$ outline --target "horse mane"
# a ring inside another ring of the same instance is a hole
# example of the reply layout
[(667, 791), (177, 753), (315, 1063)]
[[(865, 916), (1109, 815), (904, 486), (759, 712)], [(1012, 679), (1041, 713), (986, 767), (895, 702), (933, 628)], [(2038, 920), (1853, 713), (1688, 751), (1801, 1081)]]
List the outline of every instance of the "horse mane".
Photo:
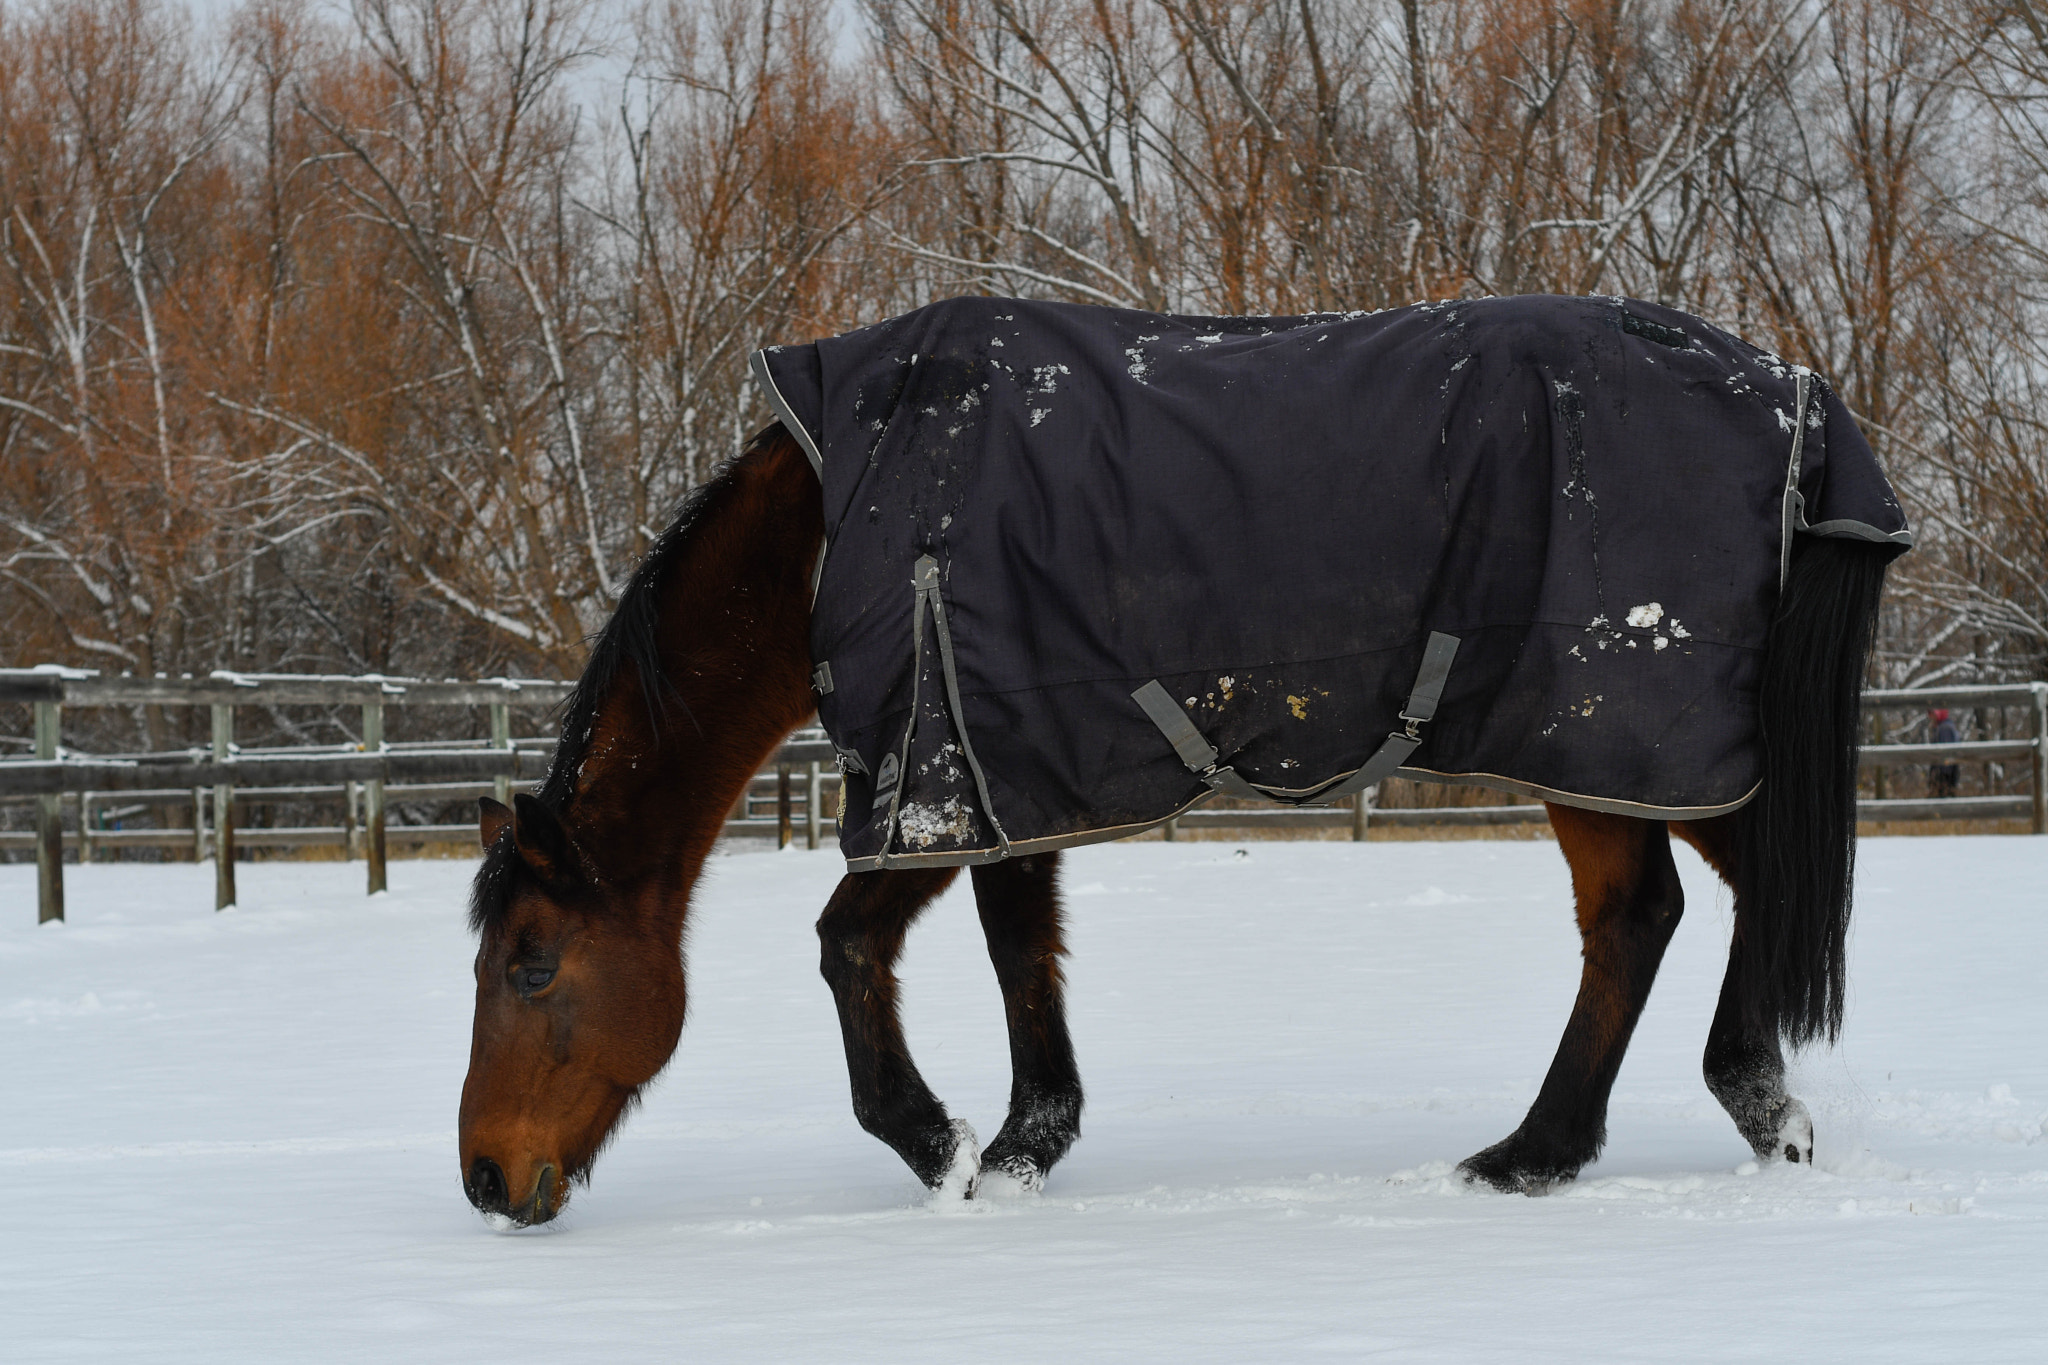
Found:
[[(582, 675), (565, 703), (558, 745), (535, 798), (560, 817), (570, 804), (575, 776), (587, 755), (599, 712), (628, 667), (640, 678), (651, 723), (660, 723), (673, 703), (696, 725), (679, 690), (670, 681), (661, 662), (658, 634), (660, 589), (668, 570), (679, 561), (698, 530), (735, 489), (735, 467), (781, 427), (772, 425), (750, 439), (738, 455), (722, 464), (706, 481), (686, 495), (671, 522), (650, 545), (628, 581), (611, 616), (597, 636)], [(472, 888), (469, 923), (475, 933), (499, 917), (510, 898), (524, 863), (513, 852), (511, 839), (502, 839), (486, 853)]]

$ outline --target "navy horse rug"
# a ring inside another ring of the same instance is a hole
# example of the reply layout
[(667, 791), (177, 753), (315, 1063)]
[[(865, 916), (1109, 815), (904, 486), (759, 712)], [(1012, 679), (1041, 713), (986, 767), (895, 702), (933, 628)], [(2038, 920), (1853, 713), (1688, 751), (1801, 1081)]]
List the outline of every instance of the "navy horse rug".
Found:
[(1756, 693), (1768, 623), (1800, 534), (1911, 544), (1904, 517), (1875, 455), (1821, 378), (1682, 313), (1624, 299), (1536, 296), (1449, 302), (1361, 315), (1203, 319), (1018, 300), (958, 298), (829, 340), (760, 352), (754, 374), (820, 471), (827, 533), (810, 629), (819, 714), (845, 770), (840, 835), (850, 869), (977, 862), (1122, 836), (1174, 816), (1215, 793), (1310, 805), (1352, 797), (1389, 774), (1502, 788), (1578, 806), (1660, 819), (1695, 819), (1739, 807), (1760, 782)]

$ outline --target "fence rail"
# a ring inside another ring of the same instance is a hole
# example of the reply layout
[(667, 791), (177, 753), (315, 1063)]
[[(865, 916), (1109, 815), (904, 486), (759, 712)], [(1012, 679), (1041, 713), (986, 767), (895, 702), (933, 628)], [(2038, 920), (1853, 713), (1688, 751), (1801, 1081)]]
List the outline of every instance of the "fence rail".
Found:
[[(30, 704), (35, 712), (35, 757), (0, 760), (0, 801), (32, 799), (38, 808), (35, 832), (0, 832), (0, 850), (37, 850), (40, 918), (62, 918), (62, 853), (67, 845), (81, 852), (129, 847), (185, 848), (216, 863), (216, 905), (234, 903), (234, 848), (333, 846), (365, 859), (370, 893), (385, 889), (386, 845), (473, 839), (474, 824), (391, 825), (384, 816), (391, 800), (449, 800), (486, 795), (509, 801), (511, 786), (539, 781), (556, 747), (552, 738), (512, 738), (508, 719), (511, 706), (555, 707), (571, 694), (573, 683), (542, 679), (451, 680), (217, 672), (204, 678), (140, 678), (47, 666), (0, 670), (0, 703)], [(1865, 713), (1934, 707), (2026, 709), (2030, 738), (1864, 745), (1859, 760), (1878, 774), (1879, 797), (1858, 802), (1863, 820), (2030, 819), (2034, 833), (2048, 833), (2048, 682), (1865, 692)], [(789, 844), (800, 819), (810, 847), (820, 843), (826, 798), (838, 796), (832, 744), (820, 737), (802, 736), (785, 743), (750, 784), (725, 827), (728, 835), (772, 835)], [(1344, 829), (1363, 839), (1368, 826), (1505, 826), (1545, 821), (1541, 804), (1386, 809), (1356, 804), (1339, 808), (1195, 809), (1168, 823), (1165, 837), (1199, 829)], [(212, 748), (148, 754), (62, 756), (59, 732), (63, 707), (205, 706), (213, 712)], [(362, 707), (363, 748), (316, 746), (274, 751), (242, 750), (233, 744), (234, 710), (247, 705), (346, 705)], [(2016, 760), (2030, 764), (2030, 795), (1902, 799), (1884, 796), (1884, 770), (1903, 766)], [(490, 707), (492, 739), (389, 746), (382, 741), (383, 710), (391, 706)], [(341, 826), (248, 826), (236, 814), (253, 805), (307, 799), (345, 800), (347, 813)], [(132, 806), (191, 806), (190, 828), (94, 830), (89, 810), (113, 796)], [(77, 799), (78, 828), (64, 829), (63, 802)], [(773, 802), (773, 816), (754, 815), (754, 806)]]
[(403, 677), (240, 673), (219, 670), (205, 677), (103, 675), (95, 671), (43, 666), (30, 669), (0, 669), (0, 703), (39, 703), (87, 707), (145, 705), (177, 706), (222, 705), (487, 705), (508, 704), (554, 706), (569, 697), (574, 683), (547, 679), (422, 680)]

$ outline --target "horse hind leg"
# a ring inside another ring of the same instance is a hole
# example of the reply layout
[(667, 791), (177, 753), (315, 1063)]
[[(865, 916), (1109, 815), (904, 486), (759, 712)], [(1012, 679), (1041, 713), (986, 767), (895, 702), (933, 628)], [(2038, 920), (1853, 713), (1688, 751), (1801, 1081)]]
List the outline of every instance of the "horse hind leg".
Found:
[(1460, 1164), (1468, 1181), (1482, 1181), (1502, 1191), (1539, 1194), (1573, 1178), (1604, 1146), (1608, 1095), (1684, 903), (1663, 823), (1550, 804), (1548, 814), (1571, 869), (1582, 941), (1582, 982), (1569, 1022), (1538, 1096), (1521, 1125), (1509, 1137)]
[(1013, 1074), (1009, 1116), (982, 1156), (982, 1173), (1002, 1172), (1028, 1191), (1041, 1189), (1047, 1172), (1064, 1156), (1078, 1136), (1083, 1095), (1064, 1013), (1063, 976), (1058, 962), (1065, 952), (1057, 888), (1058, 854), (1016, 858), (976, 868), (972, 873), (980, 918), (1004, 1000)]
[[(1760, 1160), (1811, 1164), (1814, 1128), (1807, 1108), (1785, 1090), (1785, 1062), (1777, 1032), (1747, 1021), (1740, 1002), (1748, 998), (1740, 942), (1748, 912), (1738, 895), (1735, 910), (1735, 942), (1731, 944), (1730, 959), (1703, 1058), (1704, 1080)], [(1737, 849), (1735, 815), (1672, 825), (1671, 830), (1689, 843), (1731, 888), (1738, 886), (1735, 863)]]
[(844, 876), (818, 922), (822, 974), (832, 989), (841, 1024), (856, 1118), (863, 1128), (895, 1150), (927, 1187), (968, 1195), (978, 1167), (978, 1150), (972, 1129), (962, 1120), (953, 1120), (926, 1084), (909, 1053), (901, 1026), (895, 965), (911, 923), (954, 880), (957, 868), (870, 871)]

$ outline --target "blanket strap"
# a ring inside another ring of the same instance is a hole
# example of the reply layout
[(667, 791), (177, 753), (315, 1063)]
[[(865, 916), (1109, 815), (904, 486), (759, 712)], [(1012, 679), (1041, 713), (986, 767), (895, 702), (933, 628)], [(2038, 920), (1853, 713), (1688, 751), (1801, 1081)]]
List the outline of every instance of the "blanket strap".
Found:
[(1010, 843), (995, 809), (983, 769), (973, 748), (959, 687), (955, 657), (944, 599), (941, 593), (938, 565), (932, 556), (924, 555), (915, 564), (914, 585), (921, 598), (928, 600), (933, 616), (941, 658), (943, 678), (953, 723), (980, 799), (982, 812), (996, 837), (1001, 857), (1009, 856)]
[(1305, 805), (1327, 805), (1370, 788), (1395, 772), (1423, 742), (1419, 727), (1433, 718), (1460, 642), (1458, 637), (1432, 631), (1410, 696), (1400, 715), (1405, 730), (1389, 734), (1363, 766), (1346, 779), (1300, 802)]
[(1134, 692), (1132, 697), (1162, 733), (1186, 767), (1215, 792), (1242, 799), (1279, 801), (1299, 805), (1326, 805), (1357, 793), (1393, 774), (1423, 742), (1419, 727), (1434, 718), (1460, 639), (1441, 632), (1431, 632), (1412, 691), (1400, 715), (1405, 730), (1389, 734), (1365, 764), (1347, 778), (1307, 796), (1290, 799), (1259, 790), (1233, 768), (1220, 762), (1219, 752), (1203, 738), (1181, 706), (1156, 678)]
[(1809, 374), (1802, 369), (1795, 377), (1795, 411), (1792, 446), (1789, 457), (1782, 506), (1781, 522), (1780, 587), (1781, 593), (1789, 577), (1790, 561), (1795, 531), (1803, 527), (1805, 521), (1803, 495), (1797, 490), (1802, 471), (1804, 434), (1806, 427), (1809, 387)]
[(1270, 799), (1254, 788), (1231, 767), (1220, 764), (1218, 751), (1204, 739), (1181, 707), (1156, 678), (1134, 692), (1132, 697), (1164, 735), (1185, 765), (1213, 790), (1226, 795), (1251, 800)]
[(874, 867), (889, 868), (893, 859), (899, 807), (903, 801), (903, 774), (909, 773), (909, 744), (918, 725), (918, 685), (924, 669), (924, 615), (932, 613), (932, 630), (938, 640), (938, 667), (946, 685), (946, 708), (952, 717), (952, 729), (961, 741), (961, 757), (967, 758), (967, 771), (975, 776), (975, 794), (981, 797), (981, 813), (995, 835), (996, 857), (1010, 857), (1010, 837), (995, 814), (995, 802), (989, 801), (989, 781), (981, 769), (981, 759), (975, 756), (975, 742), (967, 736), (967, 710), (961, 706), (961, 678), (952, 658), (952, 626), (946, 625), (946, 600), (938, 588), (938, 560), (921, 554), (908, 576), (915, 604), (911, 618), (911, 685), (909, 689), (909, 720), (903, 727), (903, 758), (888, 754), (883, 761), (883, 773), (874, 778), (874, 805), (889, 795), (889, 823), (883, 827), (883, 851), (874, 856)]

